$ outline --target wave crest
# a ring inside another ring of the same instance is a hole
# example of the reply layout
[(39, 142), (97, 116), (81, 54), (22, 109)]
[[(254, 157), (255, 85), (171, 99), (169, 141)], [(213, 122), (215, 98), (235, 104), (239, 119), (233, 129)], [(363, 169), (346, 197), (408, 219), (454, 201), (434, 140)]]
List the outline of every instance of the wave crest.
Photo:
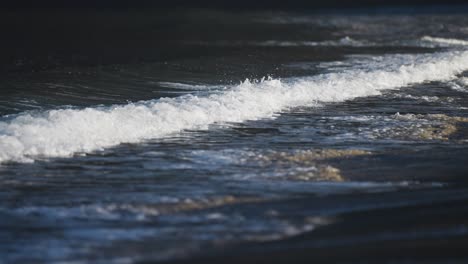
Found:
[(447, 47), (448, 46), (468, 46), (468, 41), (466, 40), (455, 39), (447, 38), (433, 37), (429, 36), (425, 36), (421, 38), (422, 41), (429, 42), (443, 46)]
[(246, 81), (223, 92), (203, 97), (188, 95), (176, 98), (145, 101), (118, 106), (89, 108), (79, 110), (69, 109), (54, 110), (35, 114), (27, 113), (21, 114), (11, 120), (0, 122), (0, 162), (30, 162), (39, 157), (69, 157), (76, 153), (87, 153), (123, 143), (135, 143), (150, 139), (163, 137), (187, 129), (205, 129), (211, 124), (219, 122), (240, 122), (273, 117), (275, 113), (291, 107), (316, 105), (320, 103), (339, 102), (359, 97), (377, 95), (383, 90), (406, 86), (415, 83), (449, 80), (468, 68), (468, 51), (453, 51), (429, 55), (395, 56), (386, 58), (385, 63), (397, 66), (390, 68), (382, 68), (381, 62), (370, 63), (367, 69), (360, 68), (339, 73), (330, 73), (311, 77), (282, 80), (276, 79), (268, 79), (257, 82)]

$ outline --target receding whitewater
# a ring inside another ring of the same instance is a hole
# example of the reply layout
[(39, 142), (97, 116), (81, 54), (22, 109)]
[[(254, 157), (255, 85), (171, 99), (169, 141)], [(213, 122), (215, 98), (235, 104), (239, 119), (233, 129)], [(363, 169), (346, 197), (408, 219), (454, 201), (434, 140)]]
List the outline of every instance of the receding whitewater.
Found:
[(134, 143), (165, 136), (189, 129), (205, 129), (211, 124), (223, 122), (240, 122), (273, 117), (275, 113), (289, 108), (301, 106), (316, 106), (322, 103), (339, 102), (360, 97), (379, 95), (385, 89), (396, 89), (413, 84), (434, 81), (448, 81), (455, 78), (460, 73), (468, 69), (468, 51), (451, 51), (420, 55), (387, 55), (369, 61), (365, 66), (341, 72), (324, 74), (308, 77), (282, 79), (269, 79), (256, 82), (247, 81), (231, 87), (222, 92), (206, 96), (188, 95), (170, 99), (164, 98), (160, 99), (107, 107), (92, 107), (78, 110), (74, 109), (66, 109), (52, 110), (39, 113), (23, 113), (0, 122), (0, 162), (29, 162), (38, 157), (69, 157), (76, 153), (87, 153), (124, 143)]

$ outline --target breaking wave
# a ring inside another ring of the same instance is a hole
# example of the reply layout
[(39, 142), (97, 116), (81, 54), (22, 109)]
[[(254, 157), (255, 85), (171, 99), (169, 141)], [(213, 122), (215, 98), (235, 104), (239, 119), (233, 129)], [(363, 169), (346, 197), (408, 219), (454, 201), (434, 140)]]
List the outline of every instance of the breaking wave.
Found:
[[(122, 143), (137, 143), (145, 140), (163, 137), (188, 129), (206, 129), (210, 124), (226, 122), (240, 122), (272, 117), (277, 113), (288, 108), (300, 106), (312, 106), (330, 102), (339, 102), (359, 97), (378, 95), (382, 90), (393, 89), (427, 81), (442, 81), (454, 79), (456, 75), (468, 69), (468, 51), (453, 51), (428, 55), (388, 56), (382, 61), (370, 61), (366, 69), (359, 67), (342, 72), (323, 74), (311, 77), (284, 79), (268, 79), (256, 82), (246, 80), (238, 85), (229, 87), (223, 92), (203, 96), (187, 95), (176, 98), (166, 98), (114, 106), (79, 109), (63, 109), (32, 113), (23, 113), (13, 117), (4, 118), (0, 123), (0, 162), (30, 162), (40, 157), (68, 157), (78, 153), (87, 153), (118, 145)], [(383, 63), (393, 67), (382, 67)]]

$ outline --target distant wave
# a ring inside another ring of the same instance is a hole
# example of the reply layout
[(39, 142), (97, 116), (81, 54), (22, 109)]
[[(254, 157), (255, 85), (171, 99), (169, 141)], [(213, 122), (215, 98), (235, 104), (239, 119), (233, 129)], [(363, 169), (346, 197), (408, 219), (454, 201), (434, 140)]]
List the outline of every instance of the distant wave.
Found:
[(286, 47), (297, 46), (351, 46), (358, 47), (369, 46), (373, 46), (377, 44), (368, 42), (356, 40), (349, 37), (345, 37), (338, 40), (315, 41), (279, 41), (273, 40), (261, 42), (258, 42), (257, 45), (262, 46), (282, 46)]
[(218, 86), (211, 85), (191, 84), (182, 83), (172, 82), (158, 82), (159, 85), (163, 87), (165, 87), (183, 90), (191, 90), (195, 91), (202, 90), (206, 90), (221, 89), (225, 87), (225, 86), (220, 85)]
[(362, 39), (355, 39), (348, 36), (333, 40), (309, 41), (311, 40), (275, 40), (253, 41), (226, 41), (204, 42), (192, 42), (188, 44), (194, 44), (212, 46), (250, 46), (273, 47), (424, 47), (428, 48), (445, 47), (468, 46), (468, 40), (455, 39), (426, 36), (416, 39), (377, 41), (373, 41)]
[(335, 47), (344, 46), (361, 47), (374, 46), (378, 45), (378, 44), (367, 41), (356, 40), (347, 36), (336, 40), (310, 41), (308, 40), (276, 40), (254, 41), (227, 41), (205, 42), (195, 42), (190, 44), (208, 45), (221, 46), (254, 46), (277, 47), (296, 47), (307, 46), (311, 47), (318, 46), (326, 46)]
[[(159, 138), (188, 129), (205, 129), (211, 124), (221, 122), (240, 122), (272, 117), (276, 113), (291, 107), (315, 105), (328, 102), (340, 102), (358, 97), (377, 95), (383, 90), (396, 88), (428, 81), (444, 81), (453, 79), (455, 75), (468, 69), (468, 51), (454, 51), (428, 55), (386, 56), (385, 60), (377, 60), (369, 63), (366, 69), (359, 68), (341, 72), (324, 74), (311, 77), (282, 80), (270, 79), (257, 82), (245, 81), (222, 92), (203, 96), (187, 95), (176, 98), (167, 98), (107, 107), (86, 108), (81, 110), (71, 109), (52, 110), (39, 113), (24, 113), (0, 122), (0, 162), (30, 162), (39, 157), (68, 157), (78, 153), (87, 153), (125, 143), (135, 143), (154, 138)], [(382, 67), (386, 65), (393, 67)]]
[(429, 42), (437, 44), (444, 46), (468, 46), (468, 40), (464, 40), (445, 38), (434, 37), (426, 36), (425, 36), (420, 39), (423, 41)]

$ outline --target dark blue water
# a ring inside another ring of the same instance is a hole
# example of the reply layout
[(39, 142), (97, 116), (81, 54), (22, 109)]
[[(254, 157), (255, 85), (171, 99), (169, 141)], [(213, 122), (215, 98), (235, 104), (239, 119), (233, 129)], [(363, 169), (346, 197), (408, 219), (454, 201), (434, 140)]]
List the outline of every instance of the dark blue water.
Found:
[[(146, 260), (156, 261), (195, 257), (243, 245), (255, 246), (309, 234), (319, 234), (306, 245), (313, 248), (393, 243), (405, 241), (444, 239), (449, 242), (466, 235), (466, 206), (457, 204), (466, 200), (468, 124), (468, 22), (466, 14), (372, 15), (273, 13), (225, 13), (214, 11), (185, 11), (176, 23), (169, 17), (141, 16), (131, 25), (119, 24), (119, 14), (100, 16), (130, 34), (132, 26), (142, 29), (128, 40), (118, 36), (115, 46), (109, 45), (99, 54), (84, 40), (84, 51), (63, 51), (53, 48), (58, 44), (40, 37), (36, 54), (12, 57), (15, 64), (6, 65), (0, 84), (0, 262), (17, 263), (101, 262), (130, 263)], [(118, 54), (120, 49), (124, 53), (117, 63), (107, 59), (105, 53)], [(152, 47), (136, 40), (150, 40), (160, 43)], [(417, 210), (406, 214), (406, 208), (421, 208), (420, 218)], [(177, 26), (160, 29), (161, 21)], [(358, 213), (377, 215), (373, 217), (353, 217)], [(352, 233), (359, 225), (365, 233)], [(66, 53), (82, 59), (74, 62)], [(396, 210), (379, 216), (380, 210)], [(59, 51), (50, 54), (49, 47)], [(392, 223), (391, 217), (402, 218)]]

